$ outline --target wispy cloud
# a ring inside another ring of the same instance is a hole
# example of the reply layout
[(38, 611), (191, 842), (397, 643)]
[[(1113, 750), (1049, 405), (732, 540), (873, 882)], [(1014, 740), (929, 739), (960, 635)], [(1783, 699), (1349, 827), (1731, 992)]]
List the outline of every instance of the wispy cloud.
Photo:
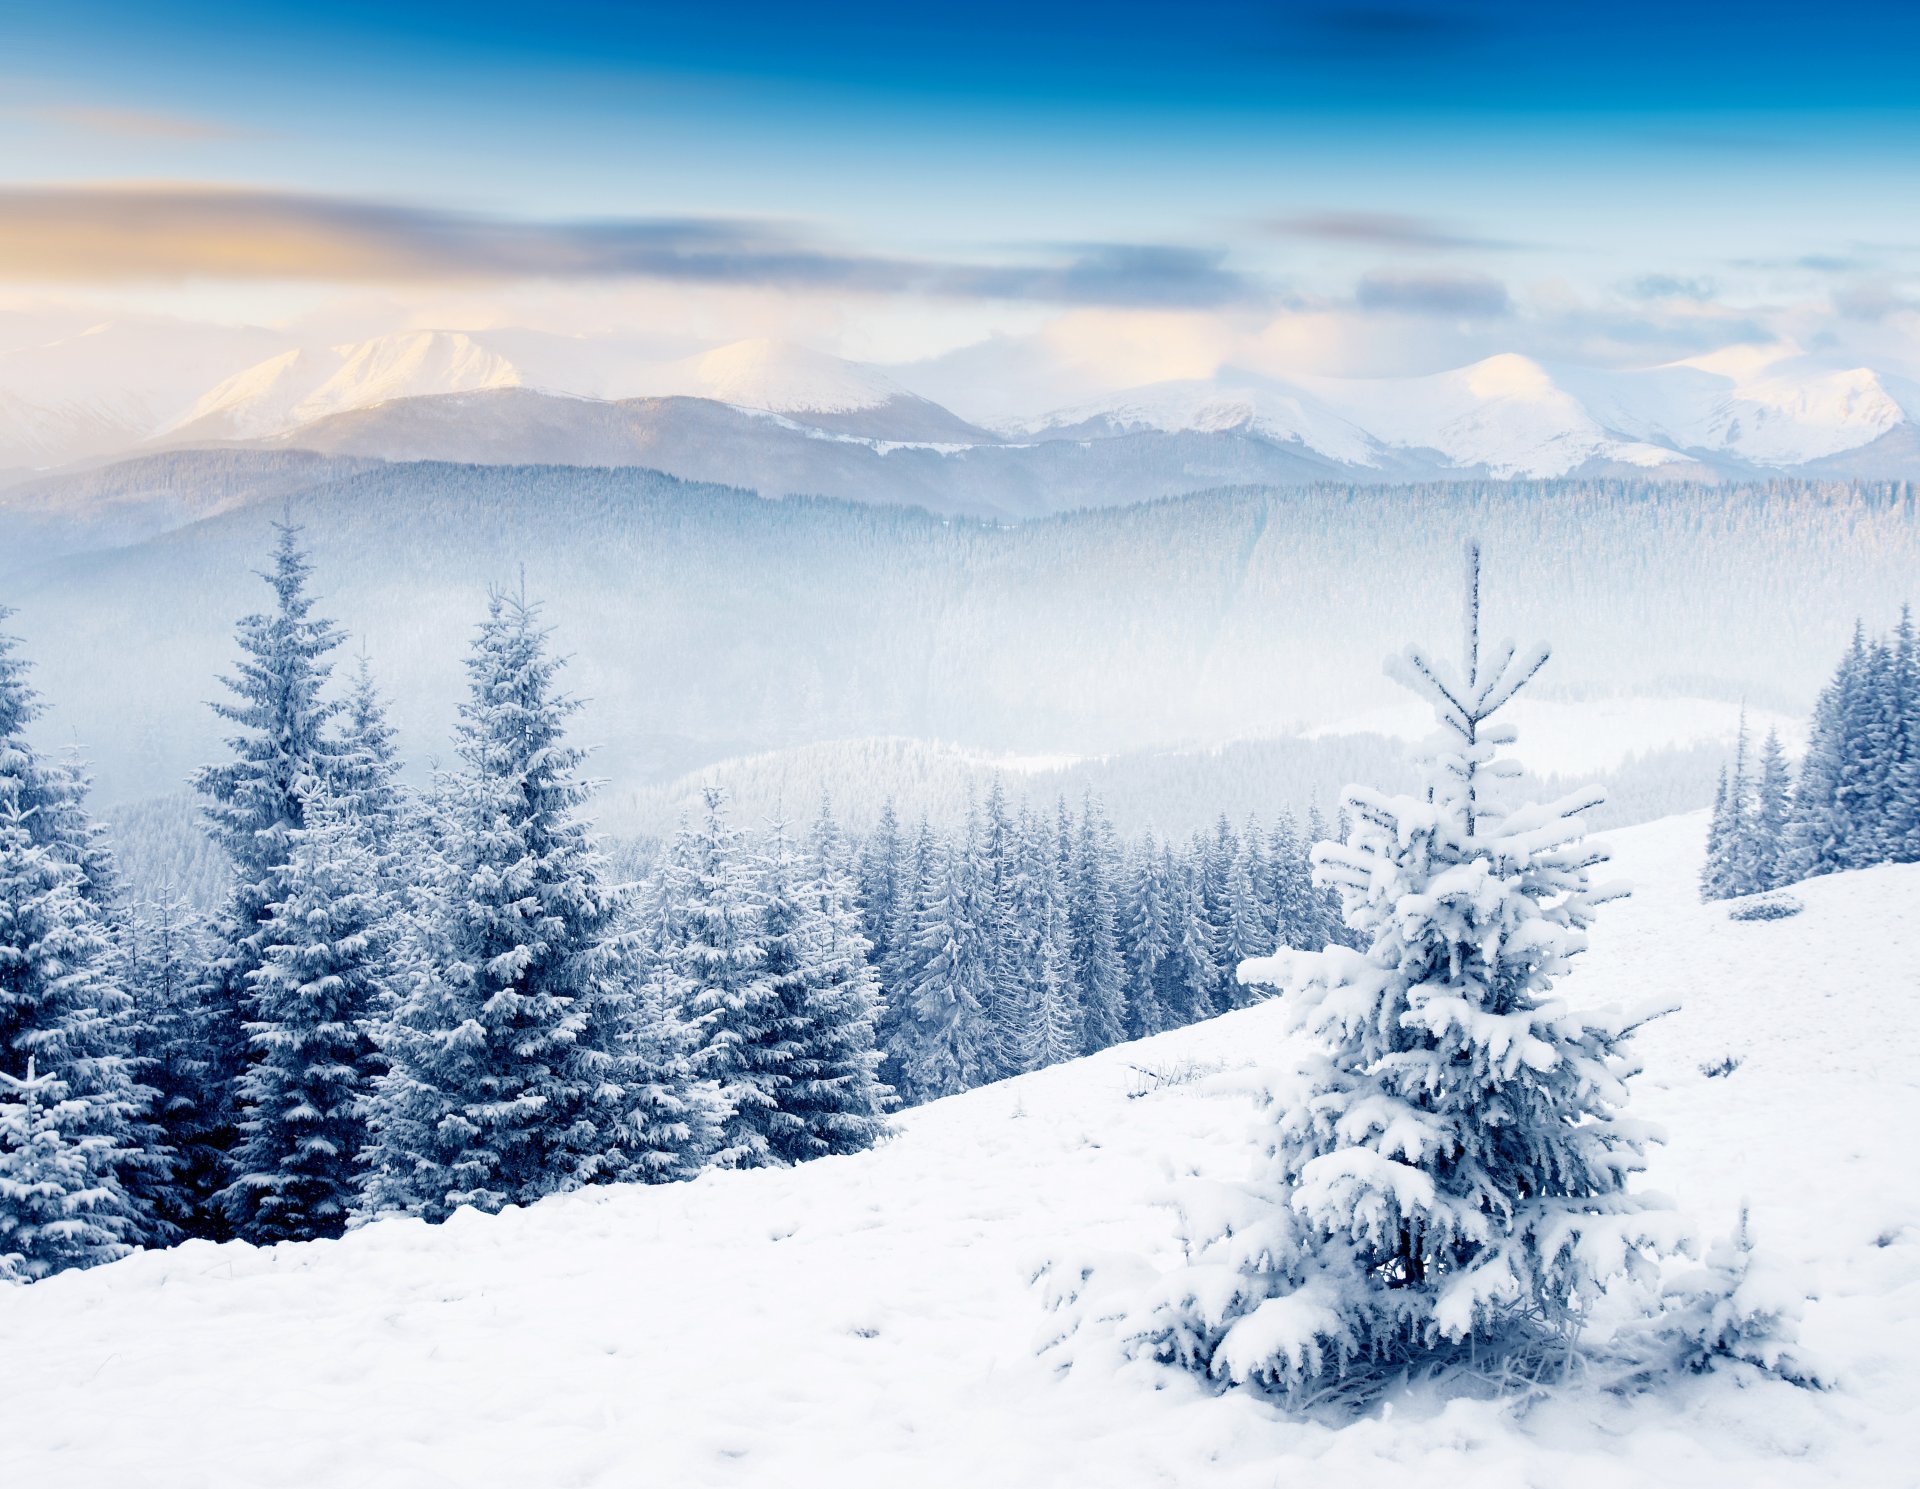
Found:
[(1447, 317), (1486, 318), (1505, 316), (1512, 308), (1506, 287), (1495, 279), (1469, 274), (1403, 274), (1381, 271), (1364, 275), (1356, 287), (1355, 300), (1362, 309)]
[(1677, 299), (1703, 301), (1712, 299), (1717, 286), (1708, 278), (1658, 273), (1650, 273), (1639, 276), (1624, 287), (1627, 295), (1636, 300), (1670, 300)]
[(1218, 251), (1157, 244), (1069, 243), (1017, 262), (978, 263), (865, 254), (820, 245), (789, 224), (745, 219), (664, 217), (542, 221), (442, 210), (360, 199), (198, 185), (0, 187), (0, 276), (25, 281), (303, 280), (349, 282), (649, 279), (717, 284), (1127, 307), (1210, 308), (1260, 298), (1259, 285), (1227, 267)]
[(31, 120), (81, 132), (123, 140), (150, 140), (176, 143), (260, 138), (258, 131), (216, 120), (162, 111), (74, 104), (43, 103), (20, 106), (8, 111)]
[(1522, 244), (1459, 233), (1431, 219), (1396, 213), (1342, 210), (1279, 216), (1262, 224), (1270, 232), (1280, 236), (1381, 248), (1432, 251), (1463, 250), (1502, 251), (1522, 248)]

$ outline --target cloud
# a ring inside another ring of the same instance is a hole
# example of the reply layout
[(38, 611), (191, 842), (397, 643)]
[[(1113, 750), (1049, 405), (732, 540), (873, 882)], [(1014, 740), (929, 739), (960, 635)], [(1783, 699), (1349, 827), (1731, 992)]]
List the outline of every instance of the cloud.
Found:
[(44, 122), (86, 133), (122, 139), (185, 142), (251, 139), (262, 137), (256, 131), (208, 119), (160, 111), (70, 104), (36, 104), (21, 107), (13, 112)]
[(1625, 287), (1630, 298), (1641, 300), (1683, 299), (1701, 301), (1712, 299), (1715, 291), (1714, 282), (1703, 277), (1689, 277), (1658, 273), (1651, 273), (1640, 276)]
[(1429, 274), (1403, 274), (1378, 271), (1364, 275), (1356, 288), (1356, 301), (1362, 309), (1444, 317), (1489, 318), (1507, 315), (1512, 307), (1505, 286), (1496, 280), (1477, 275)]
[(1523, 245), (1455, 233), (1430, 220), (1403, 214), (1361, 211), (1329, 211), (1272, 218), (1262, 225), (1270, 232), (1282, 236), (1396, 249), (1501, 251), (1515, 249)]
[(1229, 269), (1217, 251), (1156, 244), (1063, 244), (1028, 262), (976, 264), (845, 252), (817, 245), (786, 224), (727, 218), (637, 218), (537, 221), (337, 197), (198, 185), (0, 188), (0, 276), (22, 281), (301, 280), (350, 283), (459, 281), (649, 279), (709, 284), (1150, 308), (1211, 308), (1260, 298), (1257, 284)]
[(942, 268), (932, 277), (940, 292), (962, 297), (1166, 309), (1208, 309), (1260, 299), (1260, 292), (1250, 279), (1225, 267), (1222, 252), (1164, 245), (1116, 244), (1067, 245), (1064, 261), (1057, 264)]

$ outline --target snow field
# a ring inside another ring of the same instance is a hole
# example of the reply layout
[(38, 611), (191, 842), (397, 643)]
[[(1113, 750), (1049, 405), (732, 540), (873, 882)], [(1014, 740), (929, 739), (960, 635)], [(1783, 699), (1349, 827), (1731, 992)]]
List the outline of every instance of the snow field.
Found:
[(1248, 1392), (1215, 1397), (1187, 1378), (1124, 1357), (1093, 1328), (1062, 1350), (1035, 1275), (1047, 1261), (1113, 1279), (1173, 1260), (1178, 1218), (1163, 1202), (1184, 1175), (1239, 1177), (1253, 1159), (1252, 1063), (1285, 1065), (1260, 1007), (916, 1110), (880, 1150), (791, 1170), (709, 1175), (689, 1185), (595, 1189), (490, 1218), (464, 1211), (442, 1227), (388, 1219), (339, 1240), (268, 1248), (198, 1243), (0, 1293), (0, 1337), (9, 1342), (0, 1423), (8, 1479), (40, 1486), (390, 1485), (1085, 1486), (1472, 1483), (1476, 1488), (1920, 1484), (1920, 1170), (1912, 1157), (1920, 1020), (1920, 866), (1878, 868), (1794, 887), (1806, 910), (1789, 920), (1740, 923), (1693, 897), (1705, 822), (1696, 814), (1614, 834), (1618, 870), (1637, 884), (1635, 898), (1603, 909), (1568, 997), (1581, 1005), (1676, 1000), (1684, 1006), (1643, 1033), (1634, 1111), (1670, 1134), (1647, 1179), (1716, 1236), (1748, 1199), (1760, 1255), (1813, 1293), (1801, 1337), (1839, 1384), (1823, 1395), (1732, 1373), (1684, 1382), (1663, 1398), (1622, 1402), (1576, 1386), (1519, 1421), (1493, 1401), (1405, 1398), (1345, 1429), (1289, 1419)]

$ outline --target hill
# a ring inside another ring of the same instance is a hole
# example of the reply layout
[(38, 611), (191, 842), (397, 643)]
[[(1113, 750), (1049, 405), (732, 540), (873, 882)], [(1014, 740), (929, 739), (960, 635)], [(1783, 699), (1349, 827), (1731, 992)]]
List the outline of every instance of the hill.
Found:
[[(221, 723), (206, 707), (232, 657), (232, 624), (265, 594), (253, 575), (284, 512), (307, 525), (323, 607), (368, 648), (412, 758), (443, 751), (463, 682), (459, 664), (490, 584), (528, 584), (573, 660), (566, 680), (587, 702), (580, 733), (605, 747), (595, 767), (625, 793), (737, 756), (881, 735), (940, 740), (997, 754), (1089, 756), (1217, 746), (1344, 725), (1392, 701), (1378, 659), (1448, 605), (1460, 541), (1471, 532), (1486, 542), (1500, 628), (1556, 637), (1563, 701), (1668, 698), (1803, 713), (1861, 614), (1886, 625), (1920, 573), (1920, 522), (1906, 492), (1794, 484), (1717, 488), (1561, 483), (1296, 491), (1248, 488), (1011, 526), (821, 500), (775, 501), (640, 470), (416, 464), (301, 467), (291, 453), (262, 489), (228, 507), (216, 484), (180, 483), (226, 509), (123, 546), (43, 554), (0, 578), (49, 707), (49, 747), (80, 741), (93, 756), (105, 804), (167, 794), (220, 749)], [(144, 475), (129, 482), (150, 518), (173, 497)], [(1669, 735), (1624, 743), (1619, 754), (1693, 740)]]
[(1911, 1073), (1920, 1059), (1920, 865), (1880, 868), (1796, 887), (1805, 912), (1781, 922), (1736, 922), (1693, 899), (1704, 821), (1696, 815), (1620, 832), (1613, 842), (1636, 897), (1604, 912), (1567, 996), (1582, 1006), (1673, 997), (1683, 1009), (1644, 1032), (1633, 1109), (1669, 1131), (1648, 1181), (1717, 1234), (1749, 1200), (1760, 1250), (1813, 1293), (1803, 1337), (1840, 1381), (1825, 1395), (1722, 1374), (1691, 1381), (1656, 1399), (1624, 1400), (1580, 1387), (1520, 1418), (1491, 1401), (1408, 1399), (1344, 1429), (1290, 1419), (1242, 1392), (1216, 1397), (1150, 1364), (1119, 1364), (1089, 1337), (1063, 1373), (1034, 1273), (1041, 1266), (1168, 1264), (1177, 1253), (1177, 1218), (1163, 1203), (1174, 1176), (1244, 1174), (1251, 1157), (1250, 1064), (1289, 1061), (1261, 1007), (916, 1110), (880, 1150), (781, 1172), (710, 1174), (689, 1185), (598, 1189), (487, 1218), (466, 1211), (443, 1227), (385, 1220), (336, 1241), (269, 1248), (198, 1243), (0, 1293), (0, 1330), (31, 1343), (33, 1362), (0, 1393), (0, 1437), (17, 1474), (38, 1486), (301, 1486), (597, 1484), (927, 1486), (1187, 1485), (1245, 1489), (1308, 1480), (1357, 1489), (1403, 1489), (1410, 1473), (1444, 1484), (1887, 1486), (1909, 1481), (1920, 1450), (1920, 1200), (1906, 1184)]

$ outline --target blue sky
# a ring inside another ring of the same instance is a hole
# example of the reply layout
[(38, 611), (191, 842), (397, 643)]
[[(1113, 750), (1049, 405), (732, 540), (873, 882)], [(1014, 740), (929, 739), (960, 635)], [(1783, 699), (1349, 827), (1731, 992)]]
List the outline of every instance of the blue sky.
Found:
[(1059, 317), (1185, 317), (1238, 357), (1252, 335), (1324, 367), (1444, 361), (1496, 343), (1602, 361), (1684, 354), (1718, 340), (1777, 335), (1905, 357), (1920, 246), (1920, 7), (1615, 3), (1158, 4), (788, 5), (136, 5), (69, 0), (8, 17), (0, 110), (0, 293), (24, 299), (91, 297), (190, 314), (274, 320), (377, 299), (408, 319), (508, 318), (576, 328), (592, 316), (671, 322), (693, 340), (770, 330), (900, 359), (989, 337), (1036, 335)]

